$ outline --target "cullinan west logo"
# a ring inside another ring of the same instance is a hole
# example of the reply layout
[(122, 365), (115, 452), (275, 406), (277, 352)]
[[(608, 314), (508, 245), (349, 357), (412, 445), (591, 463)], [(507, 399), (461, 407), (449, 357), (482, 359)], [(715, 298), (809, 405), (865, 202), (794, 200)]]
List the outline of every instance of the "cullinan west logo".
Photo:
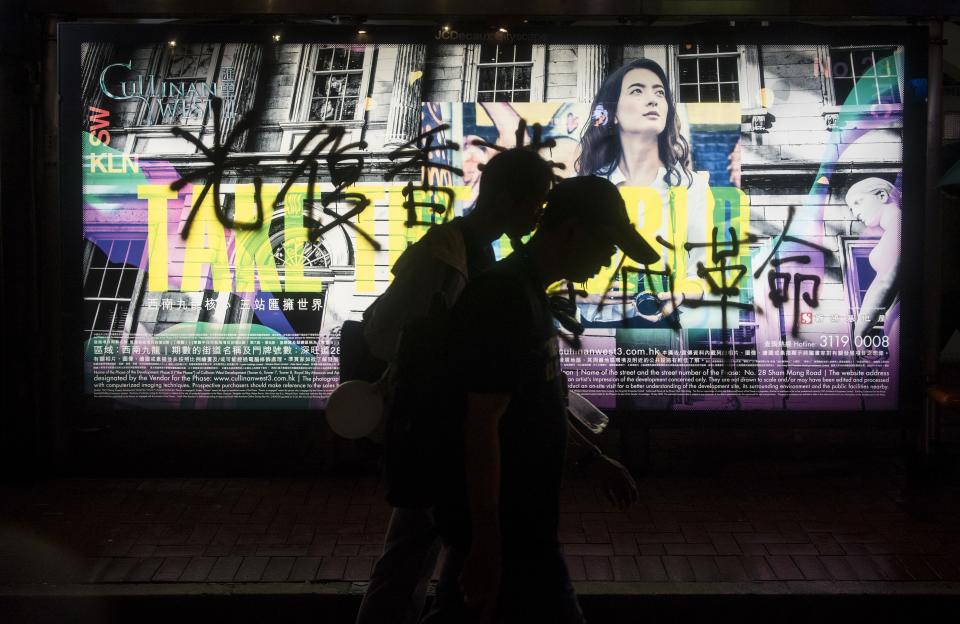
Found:
[[(132, 60), (125, 63), (115, 63), (105, 67), (99, 77), (99, 88), (106, 97), (116, 100), (139, 100), (145, 104), (144, 118), (154, 125), (188, 125), (192, 123), (201, 123), (211, 104), (212, 96), (220, 96), (222, 89), (218, 83), (209, 84), (199, 81), (167, 80), (152, 74), (142, 74), (128, 75), (132, 68)], [(134, 154), (116, 154), (105, 152), (88, 154), (86, 163), (90, 173), (112, 173), (139, 172), (138, 156)], [(106, 109), (90, 106), (88, 112), (88, 142), (92, 147), (110, 146), (110, 112)], [(232, 97), (224, 101), (223, 118), (234, 117)]]
[(125, 63), (115, 63), (105, 67), (99, 76), (99, 87), (104, 95), (114, 100), (139, 100), (148, 106), (147, 117), (168, 122), (185, 123), (194, 118), (202, 117), (206, 107), (210, 106), (211, 96), (221, 96), (221, 89), (217, 82), (210, 84), (199, 81), (167, 80), (153, 74), (142, 74), (128, 75), (132, 67), (132, 60)]

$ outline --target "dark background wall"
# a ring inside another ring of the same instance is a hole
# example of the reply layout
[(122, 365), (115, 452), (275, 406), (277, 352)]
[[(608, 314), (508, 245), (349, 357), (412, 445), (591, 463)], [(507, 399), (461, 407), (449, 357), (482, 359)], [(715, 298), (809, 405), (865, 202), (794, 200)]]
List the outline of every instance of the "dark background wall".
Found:
[[(703, 2), (615, 2), (595, 3), (547, 2), (437, 3), (433, 6), (412, 2), (327, 2), (324, 16), (314, 14), (317, 4), (303, 0), (248, 4), (240, 8), (216, 2), (87, 2), (80, 5), (65, 1), (17, 2), (3, 2), (0, 15), (0, 258), (3, 325), (3, 410), (0, 447), (5, 476), (84, 472), (157, 473), (244, 473), (367, 468), (375, 465), (376, 451), (366, 444), (336, 441), (317, 414), (220, 414), (203, 420), (172, 413), (143, 417), (102, 413), (85, 422), (74, 418), (78, 407), (63, 401), (62, 380), (49, 374), (66, 349), (57, 330), (65, 309), (57, 288), (46, 288), (61, 266), (57, 206), (56, 21), (184, 18), (190, 21), (312, 19), (334, 21), (333, 14), (361, 14), (370, 19), (407, 19), (433, 13), (438, 22), (450, 15), (479, 22), (521, 23), (523, 19), (569, 24), (575, 15), (589, 13), (609, 23), (662, 24), (708, 21), (723, 23), (729, 19), (831, 22), (854, 15), (873, 16), (873, 21), (902, 24), (959, 15), (957, 2), (821, 2), (715, 2), (706, 10)], [(659, 435), (654, 447), (667, 452), (690, 440), (694, 447), (763, 452), (780, 449), (814, 453), (834, 447), (886, 450), (902, 448), (906, 438), (903, 415), (851, 418), (839, 424), (813, 415), (767, 419), (703, 415), (675, 421), (691, 434), (679, 437)], [(648, 441), (645, 433), (632, 428), (622, 439), (633, 444), (628, 450), (640, 457)], [(946, 238), (954, 239), (959, 226), (955, 211), (945, 212)], [(945, 244), (944, 266), (955, 267), (956, 248)], [(954, 271), (946, 271), (948, 284), (959, 285)], [(948, 76), (960, 65), (947, 62)], [(960, 49), (960, 33), (953, 47)]]

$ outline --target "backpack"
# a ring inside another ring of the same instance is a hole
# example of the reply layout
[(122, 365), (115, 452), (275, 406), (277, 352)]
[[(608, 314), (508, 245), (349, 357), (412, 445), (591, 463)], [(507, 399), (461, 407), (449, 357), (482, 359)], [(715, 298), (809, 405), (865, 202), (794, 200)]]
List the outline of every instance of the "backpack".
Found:
[(379, 380), (387, 369), (387, 363), (373, 355), (364, 337), (364, 331), (363, 322), (348, 320), (343, 323), (340, 332), (339, 357), (340, 383), (353, 380), (361, 380), (373, 383)]

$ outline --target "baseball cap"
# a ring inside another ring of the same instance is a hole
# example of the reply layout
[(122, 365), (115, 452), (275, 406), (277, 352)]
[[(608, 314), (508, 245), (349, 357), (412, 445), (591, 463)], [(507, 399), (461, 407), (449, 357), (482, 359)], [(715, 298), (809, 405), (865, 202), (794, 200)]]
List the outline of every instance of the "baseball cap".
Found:
[(541, 227), (572, 218), (619, 248), (630, 258), (640, 264), (652, 264), (660, 258), (660, 254), (638, 233), (628, 218), (624, 201), (617, 187), (607, 179), (591, 175), (564, 179), (555, 185), (548, 194), (545, 210), (541, 218)]

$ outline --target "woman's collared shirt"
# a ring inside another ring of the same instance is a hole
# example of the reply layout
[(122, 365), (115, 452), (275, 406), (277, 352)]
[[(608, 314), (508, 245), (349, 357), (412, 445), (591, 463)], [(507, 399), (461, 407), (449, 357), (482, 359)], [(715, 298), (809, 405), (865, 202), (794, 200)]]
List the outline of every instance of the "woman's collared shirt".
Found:
[[(670, 187), (665, 180), (667, 169), (659, 166), (655, 179), (649, 187), (654, 189), (660, 197), (661, 225), (656, 234), (672, 244), (677, 249), (682, 250), (684, 242), (709, 243), (706, 229), (709, 187), (705, 178), (696, 173), (686, 177), (681, 168), (674, 168), (680, 179), (692, 182), (686, 190), (686, 239), (678, 241), (679, 232), (675, 232), (676, 220), (670, 209), (671, 204)], [(636, 304), (630, 299), (624, 307), (618, 300), (609, 298), (602, 307), (596, 303), (580, 302), (578, 306), (583, 324), (588, 327), (594, 324), (618, 323), (622, 321), (625, 306), (627, 320), (638, 315)], [(684, 275), (697, 278), (697, 262), (704, 262), (707, 247), (696, 247), (687, 254)], [(641, 201), (634, 205), (627, 204), (627, 212), (634, 224), (642, 224), (646, 221), (644, 212), (648, 209)], [(618, 187), (625, 187), (628, 180), (619, 167), (615, 167), (605, 178)], [(661, 246), (660, 253), (664, 262), (669, 264), (668, 249)], [(620, 277), (617, 275), (612, 288), (618, 296), (620, 291)], [(666, 287), (657, 291), (667, 291)]]

